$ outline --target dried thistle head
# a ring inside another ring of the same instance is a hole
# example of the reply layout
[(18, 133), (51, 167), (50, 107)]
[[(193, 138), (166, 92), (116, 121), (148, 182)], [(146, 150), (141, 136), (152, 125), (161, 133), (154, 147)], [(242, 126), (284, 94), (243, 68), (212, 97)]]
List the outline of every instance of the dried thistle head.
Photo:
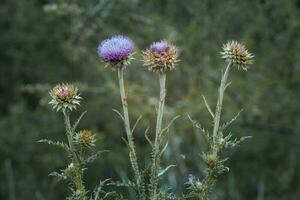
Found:
[(54, 107), (52, 108), (57, 110), (56, 111), (66, 110), (70, 110), (71, 111), (77, 107), (80, 103), (81, 98), (78, 93), (78, 88), (75, 86), (71, 84), (67, 83), (57, 84), (50, 92), (50, 96), (52, 97), (52, 100), (48, 103)]
[(179, 62), (178, 57), (179, 55), (177, 47), (165, 41), (161, 41), (159, 42), (154, 42), (150, 47), (150, 48), (143, 52), (143, 56), (144, 66), (146, 66), (150, 71), (157, 72), (162, 72), (160, 73), (166, 72), (166, 71), (175, 69), (176, 64)]
[(241, 44), (236, 41), (230, 41), (223, 45), (223, 51), (221, 52), (222, 58), (223, 58), (228, 62), (235, 66), (239, 69), (241, 68), (246, 71), (248, 69), (248, 65), (253, 64), (253, 59), (254, 55), (248, 52), (248, 51), (245, 46)]
[(98, 54), (106, 63), (106, 67), (110, 67), (111, 69), (115, 69), (125, 67), (130, 64), (130, 62), (132, 58), (134, 46), (132, 40), (129, 38), (125, 36), (121, 35), (117, 35), (110, 38), (106, 39), (99, 44), (97, 51), (98, 49)]
[(80, 132), (76, 134), (75, 139), (76, 143), (77, 143), (84, 147), (91, 147), (95, 146), (95, 141), (96, 143), (95, 136), (92, 132), (93, 131), (87, 130), (83, 130), (81, 131)]

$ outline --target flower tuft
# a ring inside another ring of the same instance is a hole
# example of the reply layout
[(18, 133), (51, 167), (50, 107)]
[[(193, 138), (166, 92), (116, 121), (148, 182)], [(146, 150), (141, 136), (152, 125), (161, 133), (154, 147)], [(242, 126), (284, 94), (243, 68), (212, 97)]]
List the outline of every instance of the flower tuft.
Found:
[(97, 50), (98, 52), (99, 57), (100, 57), (108, 64), (105, 66), (112, 68), (112, 69), (121, 68), (126, 66), (129, 65), (132, 58), (134, 46), (132, 40), (126, 36), (120, 35), (116, 35), (102, 41), (99, 45)]
[(223, 45), (223, 50), (221, 53), (222, 58), (223, 58), (228, 62), (235, 66), (239, 69), (241, 68), (246, 71), (247, 71), (249, 65), (252, 64), (253, 64), (253, 59), (254, 55), (248, 52), (248, 51), (245, 46), (241, 44), (236, 41), (230, 41)]
[(161, 41), (157, 42), (153, 42), (150, 48), (143, 52), (143, 56), (144, 66), (146, 66), (150, 71), (164, 73), (169, 70), (171, 71), (171, 70), (175, 69), (176, 64), (179, 62), (178, 57), (179, 55), (178, 50), (176, 46), (171, 44), (166, 41)]
[(92, 132), (93, 131), (87, 130), (83, 130), (81, 131), (80, 132), (76, 134), (75, 139), (76, 143), (77, 143), (84, 147), (91, 147), (95, 146), (95, 141), (96, 143), (95, 136)]
[(71, 110), (76, 109), (77, 106), (80, 105), (80, 100), (83, 99), (79, 96), (77, 87), (71, 84), (65, 83), (64, 83), (56, 85), (49, 93), (52, 98), (52, 100), (48, 103), (53, 106), (53, 109), (56, 109), (57, 112), (63, 110), (68, 110), (73, 111)]

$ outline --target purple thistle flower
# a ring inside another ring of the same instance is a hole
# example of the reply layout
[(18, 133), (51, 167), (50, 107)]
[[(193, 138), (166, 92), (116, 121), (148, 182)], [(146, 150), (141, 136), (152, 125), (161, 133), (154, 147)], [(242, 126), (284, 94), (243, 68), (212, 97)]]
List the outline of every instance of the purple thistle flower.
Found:
[(162, 52), (167, 52), (165, 51), (169, 50), (170, 46), (171, 46), (168, 42), (164, 41), (159, 41), (161, 42), (155, 42), (150, 46), (150, 50), (153, 52), (161, 53)]
[(121, 61), (128, 58), (133, 52), (133, 44), (132, 40), (125, 36), (121, 35), (117, 35), (107, 39), (101, 42), (101, 43), (98, 47), (98, 53), (101, 58), (106, 62), (116, 62)]

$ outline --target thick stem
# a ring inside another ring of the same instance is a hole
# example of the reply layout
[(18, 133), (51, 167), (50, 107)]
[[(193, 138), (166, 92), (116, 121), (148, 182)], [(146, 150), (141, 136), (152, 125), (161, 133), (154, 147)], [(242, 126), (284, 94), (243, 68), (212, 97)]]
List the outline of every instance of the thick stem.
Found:
[(70, 151), (70, 155), (72, 162), (75, 166), (76, 174), (72, 179), (76, 188), (76, 191), (80, 192), (80, 193), (82, 200), (85, 200), (86, 198), (85, 194), (86, 194), (85, 188), (83, 182), (83, 176), (81, 164), (78, 157), (76, 153), (76, 150), (74, 146), (74, 133), (72, 130), (70, 120), (70, 115), (68, 111), (67, 110), (63, 110), (64, 120), (66, 129), (66, 133), (68, 141)]
[(160, 151), (160, 138), (162, 127), (162, 121), (163, 117), (165, 100), (166, 94), (166, 90), (165, 86), (166, 80), (166, 74), (164, 73), (160, 73), (159, 76), (160, 93), (160, 97), (158, 106), (157, 115), (156, 129), (155, 136), (155, 140), (153, 148), (152, 156), (153, 156), (151, 172), (150, 184), (151, 184), (152, 199), (157, 199), (157, 194), (158, 176), (160, 161), (159, 155)]
[(138, 187), (138, 191), (140, 196), (143, 196), (143, 185), (141, 176), (139, 168), (136, 154), (135, 149), (134, 141), (130, 125), (129, 115), (128, 112), (128, 108), (125, 90), (124, 85), (123, 70), (125, 69), (122, 67), (118, 68), (118, 72), (119, 86), (121, 99), (123, 110), (123, 116), (124, 124), (126, 132), (128, 145), (129, 151), (129, 157), (136, 181), (137, 187)]
[(67, 110), (63, 110), (64, 119), (66, 131), (66, 133), (68, 141), (72, 162), (77, 165), (79, 164), (78, 160), (74, 146), (73, 141), (74, 140), (73, 137), (74, 135), (72, 131), (70, 120), (70, 115), (68, 111)]
[(213, 153), (217, 154), (218, 149), (217, 151), (216, 142), (218, 141), (216, 141), (219, 129), (220, 124), (220, 120), (222, 108), (223, 99), (226, 87), (227, 87), (227, 80), (230, 69), (231, 64), (230, 62), (227, 66), (225, 71), (223, 75), (222, 76), (221, 83), (219, 89), (219, 95), (218, 99), (215, 113), (214, 118), (213, 138)]
[(166, 75), (165, 73), (161, 73), (162, 74), (159, 74), (160, 92), (160, 97), (158, 109), (157, 115), (156, 132), (156, 136), (155, 141), (157, 144), (158, 137), (161, 130), (162, 124), (162, 123), (164, 108), (166, 92), (165, 84), (166, 82)]

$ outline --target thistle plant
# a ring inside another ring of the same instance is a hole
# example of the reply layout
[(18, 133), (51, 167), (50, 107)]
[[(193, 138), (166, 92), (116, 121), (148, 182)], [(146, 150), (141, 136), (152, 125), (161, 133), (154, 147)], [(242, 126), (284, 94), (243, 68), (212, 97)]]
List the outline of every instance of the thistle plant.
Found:
[(190, 185), (189, 190), (189, 196), (196, 197), (200, 200), (208, 199), (209, 192), (211, 191), (219, 175), (229, 170), (230, 169), (223, 164), (229, 158), (223, 156), (224, 150), (235, 148), (243, 141), (249, 137), (234, 138), (230, 132), (228, 133), (228, 128), (237, 118), (240, 112), (231, 120), (220, 125), (223, 102), (224, 95), (226, 90), (230, 84), (228, 81), (229, 72), (232, 67), (236, 67), (237, 69), (248, 70), (249, 65), (253, 63), (253, 55), (249, 53), (245, 46), (235, 41), (230, 41), (223, 46), (223, 50), (220, 55), (225, 59), (227, 63), (227, 67), (222, 75), (219, 91), (217, 103), (214, 113), (208, 104), (204, 96), (203, 95), (204, 102), (209, 113), (213, 121), (213, 129), (211, 133), (206, 129), (201, 126), (197, 121), (191, 119), (191, 120), (195, 126), (200, 129), (208, 143), (209, 148), (208, 152), (202, 154), (202, 158), (207, 167), (206, 174), (205, 178), (201, 181), (191, 176), (189, 182)]
[(144, 182), (141, 174), (136, 153), (133, 135), (134, 128), (131, 128), (130, 120), (129, 118), (128, 107), (125, 89), (124, 82), (124, 69), (129, 65), (132, 58), (133, 52), (133, 42), (127, 36), (117, 35), (119, 36), (114, 36), (101, 42), (98, 48), (98, 53), (101, 58), (106, 62), (106, 66), (113, 70), (117, 70), (118, 74), (119, 87), (120, 91), (121, 103), (122, 101), (123, 114), (116, 110), (114, 110), (123, 120), (127, 138), (126, 143), (128, 147), (129, 151), (129, 156), (135, 180), (135, 188), (137, 192), (139, 197), (141, 200), (146, 199), (145, 188)]
[(178, 57), (178, 51), (177, 47), (165, 41), (161, 41), (159, 42), (154, 42), (150, 47), (150, 48), (143, 53), (144, 66), (146, 66), (149, 70), (157, 73), (159, 77), (160, 94), (157, 111), (157, 118), (156, 123), (155, 138), (154, 142), (152, 146), (152, 163), (150, 177), (149, 189), (150, 199), (156, 200), (159, 196), (158, 191), (158, 185), (159, 177), (160, 163), (161, 157), (165, 149), (167, 148), (168, 142), (164, 142), (165, 133), (168, 127), (166, 129), (162, 129), (163, 116), (164, 112), (164, 107), (166, 95), (166, 73), (171, 70), (175, 69), (175, 65), (179, 62)]
[[(237, 118), (240, 112), (228, 122), (222, 123), (221, 117), (225, 92), (229, 85), (228, 78), (231, 68), (235, 67), (246, 71), (253, 62), (253, 55), (241, 44), (235, 41), (231, 41), (225, 44), (221, 53), (221, 57), (228, 63), (222, 75), (218, 93), (218, 98), (214, 113), (203, 95), (203, 99), (206, 107), (212, 119), (213, 127), (211, 131), (207, 130), (196, 121), (190, 118), (194, 126), (201, 130), (208, 144), (208, 151), (201, 154), (201, 158), (207, 166), (204, 177), (201, 181), (190, 175), (188, 183), (189, 187), (186, 193), (178, 197), (171, 193), (159, 184), (160, 179), (164, 173), (175, 165), (170, 165), (164, 168), (161, 167), (163, 153), (168, 148), (169, 128), (177, 117), (176, 115), (168, 124), (165, 124), (163, 119), (166, 96), (166, 75), (174, 69), (179, 61), (179, 54), (176, 46), (166, 41), (153, 42), (148, 49), (143, 52), (143, 64), (148, 70), (153, 72), (158, 76), (159, 84), (159, 96), (156, 111), (156, 127), (154, 133), (154, 142), (149, 138), (146, 131), (145, 136), (151, 147), (151, 163), (141, 170), (138, 161), (133, 133), (141, 117), (139, 117), (133, 126), (131, 126), (124, 82), (124, 70), (130, 65), (134, 51), (134, 46), (132, 40), (125, 36), (119, 35), (107, 39), (100, 43), (98, 47), (98, 54), (104, 61), (107, 67), (117, 72), (118, 76), (120, 94), (122, 106), (122, 113), (116, 110), (113, 110), (122, 118), (126, 134), (126, 142), (128, 149), (130, 162), (134, 177), (134, 181), (120, 182), (110, 181), (110, 185), (121, 185), (130, 187), (136, 191), (137, 199), (142, 200), (175, 200), (192, 199), (207, 200), (219, 175), (230, 170), (224, 163), (229, 158), (224, 155), (225, 151), (236, 147), (248, 137), (234, 138), (230, 132), (228, 132), (228, 128)], [(78, 92), (78, 88), (71, 84), (64, 83), (56, 86), (49, 92), (52, 99), (49, 103), (57, 112), (62, 113), (64, 121), (68, 143), (45, 140), (39, 141), (61, 147), (69, 154), (70, 162), (67, 167), (59, 172), (55, 172), (50, 174), (69, 182), (72, 195), (66, 199), (73, 200), (87, 200), (124, 199), (122, 195), (114, 191), (106, 193), (102, 189), (106, 184), (108, 180), (102, 181), (91, 194), (84, 185), (84, 171), (89, 163), (95, 160), (103, 151), (95, 152), (95, 135), (89, 130), (76, 131), (77, 127), (85, 112), (81, 115), (75, 123), (71, 125), (70, 114), (79, 106), (82, 99)]]
[(67, 137), (67, 143), (58, 141), (54, 141), (47, 139), (40, 140), (39, 142), (45, 143), (59, 147), (65, 150), (70, 158), (70, 162), (66, 168), (58, 172), (52, 172), (50, 175), (58, 178), (58, 180), (63, 180), (68, 183), (72, 194), (66, 199), (71, 200), (98, 200), (105, 199), (110, 193), (105, 195), (106, 197), (102, 198), (99, 195), (103, 193), (102, 188), (107, 181), (101, 181), (100, 183), (90, 195), (84, 184), (84, 172), (86, 169), (88, 164), (92, 163), (99, 155), (106, 151), (95, 151), (95, 141), (96, 143), (95, 135), (89, 130), (85, 130), (77, 131), (77, 127), (85, 112), (83, 112), (74, 124), (71, 124), (70, 116), (73, 111), (79, 106), (82, 99), (78, 92), (78, 88), (71, 84), (64, 83), (56, 85), (49, 93), (52, 99), (49, 103), (53, 109), (62, 114), (65, 126), (65, 133)]

